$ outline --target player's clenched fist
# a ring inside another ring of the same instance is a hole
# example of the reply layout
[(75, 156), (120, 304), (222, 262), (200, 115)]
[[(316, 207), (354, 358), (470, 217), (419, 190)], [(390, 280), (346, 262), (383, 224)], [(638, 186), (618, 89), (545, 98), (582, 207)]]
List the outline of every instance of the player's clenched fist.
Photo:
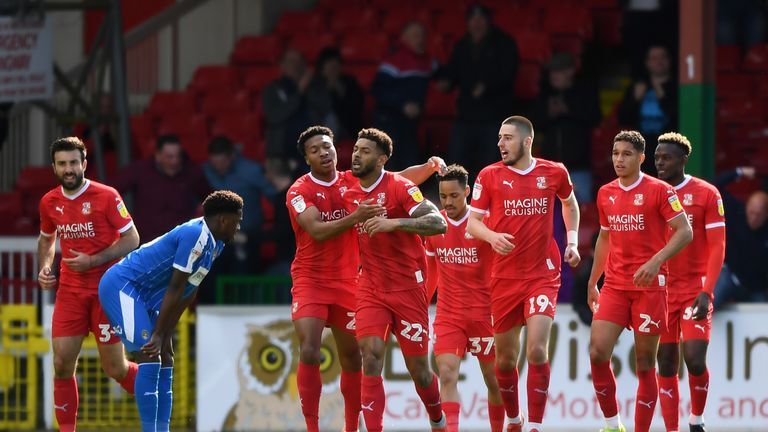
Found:
[(578, 250), (577, 246), (570, 244), (566, 246), (564, 256), (564, 261), (570, 265), (571, 267), (575, 267), (579, 264), (581, 259)]
[(511, 252), (515, 245), (510, 241), (514, 240), (514, 236), (508, 233), (493, 233), (491, 236), (490, 243), (494, 251), (500, 254), (505, 255)]
[(38, 275), (38, 280), (39, 284), (42, 289), (50, 289), (55, 287), (56, 283), (56, 278), (49, 267), (46, 266), (41, 269)]

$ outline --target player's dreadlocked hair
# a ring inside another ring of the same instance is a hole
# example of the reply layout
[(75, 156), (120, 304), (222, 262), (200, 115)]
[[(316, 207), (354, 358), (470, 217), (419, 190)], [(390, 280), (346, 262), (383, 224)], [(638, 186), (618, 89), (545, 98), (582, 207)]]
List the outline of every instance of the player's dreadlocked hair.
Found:
[(225, 190), (217, 190), (207, 196), (203, 203), (203, 208), (205, 217), (211, 217), (223, 213), (236, 213), (243, 208), (243, 200), (239, 195), (233, 192)]
[(393, 143), (390, 137), (384, 132), (378, 129), (374, 128), (368, 128), (366, 129), (362, 129), (358, 134), (358, 139), (367, 139), (375, 142), (379, 150), (386, 156), (391, 157), (393, 150)]
[(663, 134), (658, 137), (658, 144), (668, 144), (673, 145), (677, 147), (682, 151), (684, 155), (689, 156), (692, 150), (692, 146), (689, 140), (683, 135), (679, 133), (675, 132), (669, 132)]
[(635, 150), (643, 154), (645, 150), (645, 140), (641, 134), (637, 131), (631, 130), (633, 131), (622, 131), (618, 133), (615, 137), (613, 141), (615, 143), (621, 141), (627, 142), (631, 144)]
[(78, 137), (70, 136), (72, 137), (66, 137), (60, 138), (56, 140), (51, 144), (50, 149), (51, 161), (55, 162), (54, 156), (56, 152), (65, 151), (69, 151), (78, 150), (81, 155), (81, 162), (85, 160), (87, 152), (85, 145)]
[(456, 180), (462, 188), (466, 187), (468, 183), (468, 173), (466, 169), (462, 166), (457, 164), (452, 164), (446, 168), (445, 172), (442, 176), (438, 176), (438, 182)]
[(323, 126), (316, 125), (308, 128), (301, 133), (298, 139), (297, 144), (297, 150), (302, 156), (306, 156), (306, 152), (305, 143), (311, 138), (315, 136), (322, 135), (326, 135), (330, 138), (333, 143), (334, 137), (332, 130), (330, 128)]

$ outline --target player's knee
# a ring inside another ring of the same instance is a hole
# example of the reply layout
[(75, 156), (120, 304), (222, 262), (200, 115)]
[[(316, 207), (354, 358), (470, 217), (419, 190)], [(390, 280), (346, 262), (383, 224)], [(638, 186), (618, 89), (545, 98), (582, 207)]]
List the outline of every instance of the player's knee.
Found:
[(423, 368), (420, 368), (412, 373), (412, 377), (416, 385), (422, 388), (429, 387), (432, 383), (434, 376), (431, 370), (427, 367)]
[(690, 374), (697, 376), (702, 375), (706, 371), (707, 367), (706, 363), (706, 359), (703, 355), (702, 357), (686, 358), (686, 364), (687, 368)]
[(646, 371), (651, 369), (656, 366), (656, 359), (651, 355), (646, 354), (636, 353), (636, 367), (637, 371)]
[(123, 379), (127, 371), (127, 366), (123, 360), (123, 362), (113, 361), (102, 361), (102, 369), (107, 376), (113, 379), (118, 380)]
[(57, 379), (63, 379), (68, 378), (74, 375), (76, 366), (76, 360), (72, 360), (68, 359), (62, 357), (54, 356), (53, 364), (54, 370), (54, 374)]
[(497, 350), (496, 353), (496, 366), (501, 370), (507, 371), (515, 368), (517, 364), (518, 355), (514, 352), (508, 351), (504, 352)]
[(364, 371), (368, 374), (379, 372), (380, 373), (383, 367), (383, 355), (379, 353), (374, 350), (364, 350), (362, 354), (362, 362)]
[(610, 350), (600, 346), (596, 344), (591, 344), (589, 349), (590, 359), (591, 363), (602, 363), (606, 361), (610, 360), (611, 352)]
[(305, 364), (319, 364), (321, 361), (321, 355), (319, 347), (312, 344), (303, 344), (300, 349), (300, 361)]
[(441, 387), (451, 386), (455, 386), (458, 380), (458, 369), (451, 365), (441, 364), (438, 367), (440, 381)]
[(536, 344), (529, 347), (526, 354), (528, 362), (532, 364), (542, 364), (547, 362), (548, 356), (546, 345), (540, 344)]

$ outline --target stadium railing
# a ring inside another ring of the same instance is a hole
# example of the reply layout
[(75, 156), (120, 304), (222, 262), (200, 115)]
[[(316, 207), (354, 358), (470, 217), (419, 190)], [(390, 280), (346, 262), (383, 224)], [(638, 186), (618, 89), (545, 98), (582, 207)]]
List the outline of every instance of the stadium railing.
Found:
[(254, 275), (223, 275), (216, 278), (216, 304), (223, 305), (274, 304), (290, 304), (290, 289), (292, 284), (290, 276)]

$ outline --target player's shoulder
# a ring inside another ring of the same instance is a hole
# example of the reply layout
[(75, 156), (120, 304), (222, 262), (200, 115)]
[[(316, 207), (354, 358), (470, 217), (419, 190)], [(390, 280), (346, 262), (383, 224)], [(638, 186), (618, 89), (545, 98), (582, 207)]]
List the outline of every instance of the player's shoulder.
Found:
[(710, 193), (714, 195), (720, 195), (720, 193), (716, 186), (700, 178), (694, 176), (690, 176), (689, 184), (690, 184), (692, 190), (705, 192)]
[(674, 190), (674, 187), (668, 183), (660, 179), (653, 176), (647, 174), (643, 174), (642, 185), (647, 188), (659, 189), (670, 190)]
[(41, 203), (46, 203), (52, 201), (56, 199), (62, 195), (60, 188), (60, 186), (58, 186), (54, 188), (45, 193), (41, 199)]
[(598, 197), (607, 193), (613, 192), (614, 191), (619, 188), (619, 182), (618, 178), (615, 179), (601, 186), (598, 190)]
[(110, 198), (115, 197), (119, 197), (119, 192), (114, 188), (108, 185), (98, 182), (89, 179), (90, 184), (89, 185), (88, 192), (96, 196)]
[(299, 192), (305, 190), (312, 184), (309, 174), (305, 174), (295, 180), (293, 184), (289, 187), (288, 192), (290, 194), (295, 191)]
[(495, 175), (497, 173), (507, 168), (501, 161), (488, 165), (481, 169), (478, 174), (478, 178), (482, 178)]
[(548, 160), (549, 159), (536, 158), (536, 168), (544, 170), (567, 170), (564, 164), (560, 162)]

